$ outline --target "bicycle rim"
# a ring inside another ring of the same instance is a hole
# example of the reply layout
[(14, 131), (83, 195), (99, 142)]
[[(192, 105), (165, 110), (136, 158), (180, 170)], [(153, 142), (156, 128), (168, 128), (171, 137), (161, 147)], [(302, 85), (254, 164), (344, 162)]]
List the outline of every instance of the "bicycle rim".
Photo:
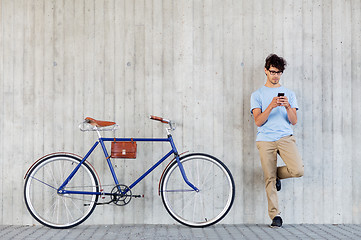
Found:
[(197, 187), (200, 191), (196, 192), (185, 183), (179, 169), (177, 162), (174, 162), (167, 170), (162, 181), (161, 196), (166, 209), (173, 218), (183, 224), (192, 227), (205, 227), (216, 223), (226, 216), (230, 209), (233, 203), (235, 190), (233, 178), (230, 172), (224, 164), (213, 156), (202, 154), (193, 154), (182, 157), (180, 160), (185, 170), (186, 175), (189, 181)]
[[(61, 155), (57, 155), (45, 159), (38, 163), (29, 173), (26, 180), (24, 188), (24, 194), (26, 206), (33, 217), (42, 224), (54, 228), (69, 228), (79, 224), (86, 220), (91, 214), (95, 208), (98, 197), (97, 195), (63, 194), (58, 194), (57, 190), (64, 181), (79, 163), (81, 160), (71, 156)], [(83, 163), (71, 181), (66, 186), (64, 190), (98, 192), (98, 182), (93, 172), (89, 166)]]

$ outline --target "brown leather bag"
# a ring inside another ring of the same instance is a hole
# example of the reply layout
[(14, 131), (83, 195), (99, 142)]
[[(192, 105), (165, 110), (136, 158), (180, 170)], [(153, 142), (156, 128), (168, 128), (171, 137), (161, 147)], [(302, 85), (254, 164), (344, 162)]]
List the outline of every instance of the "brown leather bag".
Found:
[(111, 144), (111, 158), (131, 158), (135, 159), (136, 157), (137, 148), (137, 144), (132, 138), (130, 142), (116, 141), (114, 138), (114, 140)]

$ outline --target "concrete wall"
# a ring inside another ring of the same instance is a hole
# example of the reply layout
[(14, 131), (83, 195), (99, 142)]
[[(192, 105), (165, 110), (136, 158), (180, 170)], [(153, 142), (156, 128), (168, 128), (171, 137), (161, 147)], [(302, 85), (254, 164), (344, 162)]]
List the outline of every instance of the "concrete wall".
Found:
[[(103, 0), (0, 0), (0, 182), (0, 224), (35, 224), (23, 202), (23, 178), (27, 169), (37, 158), (54, 151), (69, 151), (83, 155), (96, 138), (96, 134), (79, 132), (77, 125), (86, 116), (115, 121), (121, 125), (116, 136), (160, 137), (165, 135), (163, 126), (147, 119), (148, 114), (164, 116), (174, 120), (179, 124), (174, 136), (179, 150), (208, 152), (222, 159), (232, 171), (236, 184), (236, 197), (233, 209), (222, 223), (269, 223), (261, 166), (255, 144), (256, 129), (249, 111), (250, 94), (265, 83), (263, 68), (265, 56), (273, 52), (285, 57), (289, 64), (282, 78), (282, 84), (294, 90), (297, 95), (300, 107), (295, 133), (305, 165), (305, 176), (300, 179), (283, 181), (283, 189), (279, 194), (282, 213), (286, 223), (361, 223), (361, 132), (359, 121), (361, 117), (361, 0), (268, 1), (230, 0), (201, 1), (197, 0)], [(126, 207), (100, 206), (85, 224), (144, 223), (174, 223), (163, 208), (157, 189), (161, 168), (135, 188), (134, 192), (145, 195), (144, 199), (135, 199)], [(139, 144), (138, 160), (114, 160), (122, 183), (129, 184), (161, 156), (166, 146), (154, 144)], [(91, 160), (98, 170), (104, 184), (112, 184), (104, 158), (99, 149)]]

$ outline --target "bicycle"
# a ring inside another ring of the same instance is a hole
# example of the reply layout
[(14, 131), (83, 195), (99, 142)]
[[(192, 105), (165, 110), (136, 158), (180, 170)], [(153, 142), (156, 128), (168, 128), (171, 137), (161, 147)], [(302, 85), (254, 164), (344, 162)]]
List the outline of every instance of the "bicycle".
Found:
[[(164, 206), (169, 214), (178, 222), (190, 227), (206, 227), (216, 223), (223, 219), (230, 210), (234, 201), (235, 189), (233, 177), (226, 165), (213, 156), (202, 153), (193, 153), (180, 156), (173, 140), (171, 132), (175, 130), (175, 122), (160, 117), (150, 116), (151, 120), (156, 120), (169, 125), (166, 129), (168, 138), (103, 138), (100, 132), (105, 130), (114, 131), (118, 126), (115, 122), (103, 121), (87, 118), (80, 125), (81, 131), (97, 131), (98, 139), (83, 158), (73, 153), (62, 152), (46, 155), (39, 159), (30, 167), (25, 176), (24, 197), (27, 208), (32, 216), (40, 223), (51, 228), (71, 228), (84, 222), (93, 212), (96, 206), (113, 203), (119, 206), (127, 205), (132, 198), (142, 197), (132, 194), (132, 189), (149, 174), (163, 162), (172, 155), (175, 156), (165, 168), (160, 178), (159, 192)], [(129, 186), (119, 183), (106, 147), (104, 143), (109, 141), (136, 142), (170, 142), (171, 150), (166, 154), (148, 170)], [(104, 192), (101, 185), (100, 180), (94, 168), (87, 160), (100, 143), (114, 181), (114, 188), (109, 192)], [(110, 197), (109, 202), (98, 202), (99, 197)]]

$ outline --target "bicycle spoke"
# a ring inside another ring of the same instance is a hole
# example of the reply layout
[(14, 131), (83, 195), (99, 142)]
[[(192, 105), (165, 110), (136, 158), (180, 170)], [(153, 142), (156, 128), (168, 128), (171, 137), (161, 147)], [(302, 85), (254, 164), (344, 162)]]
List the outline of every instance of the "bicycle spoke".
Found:
[(49, 209), (49, 212), (52, 208), (52, 219), (55, 219), (55, 216), (57, 212), (57, 209), (56, 211), (58, 204), (57, 206), (57, 201), (54, 201), (54, 202), (51, 209)]
[(58, 189), (54, 187), (49, 184), (48, 184), (45, 182), (38, 179), (34, 177), (30, 177), (33, 179), (41, 183), (42, 183), (47, 186), (55, 190), (56, 190)]
[[(210, 168), (206, 171), (203, 172), (208, 172), (208, 174), (204, 177), (203, 177), (202, 181), (199, 181), (200, 186), (204, 186), (206, 182), (206, 181), (211, 174), (210, 175), (211, 171), (210, 169), (215, 166), (212, 166), (210, 163), (209, 167)], [(198, 171), (198, 178), (200, 178), (200, 174), (201, 175)]]
[(206, 221), (208, 219), (204, 216), (206, 216), (205, 209), (206, 208), (204, 203), (203, 194), (202, 194), (198, 197), (202, 198), (200, 199), (201, 205), (200, 203), (202, 211), (202, 215)]
[[(190, 205), (194, 203), (195, 202), (191, 200), (193, 199), (188, 199), (188, 201), (186, 201), (186, 203), (180, 211), (180, 212), (184, 212), (185, 208), (186, 210)], [(197, 192), (196, 194), (195, 192), (195, 194), (192, 194), (194, 195), (189, 197), (194, 199), (193, 200), (197, 197), (196, 196)], [(179, 202), (184, 201), (184, 199), (179, 198), (177, 201)]]
[[(64, 208), (65, 208), (65, 214), (68, 220), (68, 222), (72, 221), (74, 218), (72, 214), (70, 208), (69, 210), (68, 204), (66, 200), (67, 199), (62, 199)], [(71, 218), (68, 217), (70, 216)]]
[(196, 194), (194, 197), (193, 212), (193, 221), (197, 221), (195, 220), (196, 214), (196, 207), (197, 203), (196, 205), (197, 201), (196, 202), (197, 197)]

